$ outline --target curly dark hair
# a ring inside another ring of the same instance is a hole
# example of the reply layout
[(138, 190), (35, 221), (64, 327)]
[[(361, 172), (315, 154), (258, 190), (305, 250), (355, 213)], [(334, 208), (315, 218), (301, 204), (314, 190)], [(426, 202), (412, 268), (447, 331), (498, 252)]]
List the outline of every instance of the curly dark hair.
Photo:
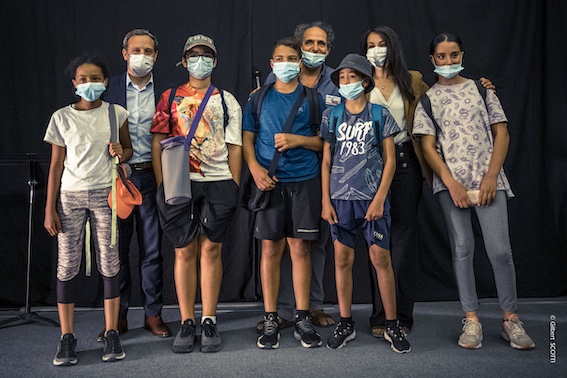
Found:
[(73, 59), (69, 64), (65, 70), (65, 73), (70, 79), (74, 79), (76, 74), (76, 69), (80, 66), (84, 64), (92, 64), (100, 67), (103, 73), (104, 78), (109, 78), (109, 70), (105, 60), (104, 56), (96, 52), (86, 52), (81, 55)]

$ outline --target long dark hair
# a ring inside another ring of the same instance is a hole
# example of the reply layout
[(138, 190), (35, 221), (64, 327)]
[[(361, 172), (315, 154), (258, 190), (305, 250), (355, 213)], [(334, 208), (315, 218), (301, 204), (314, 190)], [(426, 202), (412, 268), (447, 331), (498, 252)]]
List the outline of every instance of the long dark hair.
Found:
[(399, 88), (403, 98), (404, 98), (411, 102), (415, 99), (411, 84), (412, 82), (412, 77), (408, 70), (403, 54), (400, 38), (392, 29), (386, 26), (380, 26), (367, 31), (363, 34), (362, 41), (362, 46), (361, 50), (363, 55), (366, 56), (367, 48), (367, 41), (368, 37), (371, 33), (375, 33), (379, 34), (386, 44), (387, 50), (387, 54), (383, 69), (387, 74), (393, 76), (394, 82)]
[(442, 42), (453, 42), (457, 43), (461, 51), (464, 51), (463, 44), (461, 40), (457, 35), (450, 33), (440, 33), (431, 41), (429, 50), (430, 54), (430, 55), (434, 55), (437, 45), (441, 43)]

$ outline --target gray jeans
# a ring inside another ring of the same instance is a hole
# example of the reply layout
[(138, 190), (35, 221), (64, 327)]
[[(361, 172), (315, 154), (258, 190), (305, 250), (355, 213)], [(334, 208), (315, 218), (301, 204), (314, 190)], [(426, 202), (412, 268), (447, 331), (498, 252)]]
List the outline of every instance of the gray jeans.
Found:
[(481, 227), (485, 248), (493, 270), (501, 310), (515, 312), (517, 308), (516, 277), (510, 241), (508, 223), (507, 199), (504, 191), (497, 191), (496, 198), (489, 207), (475, 207), (462, 209), (455, 206), (448, 191), (445, 190), (437, 194), (445, 219), (448, 229), (452, 253), (454, 275), (457, 283), (460, 300), (464, 311), (469, 312), (477, 310), (478, 304), (473, 266), (473, 261), (475, 245), (471, 216), (473, 211), (476, 213)]

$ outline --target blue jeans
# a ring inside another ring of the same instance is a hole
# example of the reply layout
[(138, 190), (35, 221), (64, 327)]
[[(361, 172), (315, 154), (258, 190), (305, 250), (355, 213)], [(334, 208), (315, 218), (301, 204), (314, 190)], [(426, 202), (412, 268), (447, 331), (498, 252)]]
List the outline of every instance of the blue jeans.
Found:
[(508, 225), (507, 197), (504, 191), (497, 191), (495, 200), (487, 207), (475, 207), (462, 209), (455, 206), (448, 191), (441, 191), (437, 196), (443, 211), (449, 234), (453, 263), (454, 275), (457, 283), (459, 295), (463, 310), (467, 312), (477, 311), (478, 305), (473, 265), (475, 243), (471, 217), (473, 210), (476, 214), (481, 228), (486, 251), (492, 267), (499, 300), (500, 308), (505, 311), (515, 312), (517, 308), (516, 277), (512, 254)]
[(140, 279), (142, 289), (141, 294), (146, 316), (150, 317), (160, 314), (163, 303), (162, 291), (163, 287), (163, 272), (161, 250), (161, 242), (162, 234), (158, 218), (156, 203), (156, 182), (152, 168), (141, 171), (133, 171), (130, 179), (143, 195), (143, 203), (135, 208), (131, 216), (126, 220), (119, 220), (119, 242), (121, 266), (120, 271), (120, 289), (121, 293), (120, 318), (126, 318), (132, 291), (132, 281), (129, 258), (130, 246), (135, 227), (137, 235)]

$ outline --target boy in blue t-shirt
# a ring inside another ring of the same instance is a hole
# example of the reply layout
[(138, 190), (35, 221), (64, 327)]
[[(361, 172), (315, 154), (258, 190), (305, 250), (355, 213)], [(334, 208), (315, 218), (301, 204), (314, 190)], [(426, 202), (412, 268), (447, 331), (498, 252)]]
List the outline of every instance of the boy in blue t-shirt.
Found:
[[(319, 239), (320, 214), (321, 206), (318, 153), (322, 147), (322, 142), (318, 135), (313, 135), (310, 124), (311, 110), (307, 98), (301, 99), (301, 92), (306, 90), (298, 80), (301, 62), (301, 51), (295, 39), (285, 38), (276, 42), (270, 63), (276, 78), (274, 85), (266, 92), (259, 115), (259, 130), (256, 136), (252, 107), (259, 92), (254, 93), (243, 112), (243, 155), (256, 186), (261, 190), (270, 193), (267, 207), (257, 212), (254, 227), (254, 236), (262, 242), (260, 269), (265, 313), (262, 333), (257, 341), (257, 347), (264, 349), (275, 349), (279, 347), (279, 329), (277, 307), (280, 277), (280, 262), (287, 243), (293, 265), (293, 279), (296, 307), (295, 329), (294, 336), (306, 348), (322, 346), (320, 335), (314, 329), (309, 311), (309, 299), (311, 275), (310, 242)], [(277, 150), (282, 153), (275, 174), (270, 177), (267, 172)], [(284, 132), (284, 126), (297, 101), (298, 107), (288, 132)]]
[[(397, 320), (395, 283), (389, 248), (390, 208), (388, 193), (396, 168), (393, 136), (400, 130), (390, 113), (385, 109), (367, 102), (365, 94), (374, 88), (373, 67), (365, 58), (357, 54), (348, 54), (331, 76), (346, 102), (337, 109), (328, 109), (324, 112), (321, 127), (321, 135), (324, 140), (322, 167), (322, 218), (329, 222), (334, 245), (337, 295), (341, 319), (326, 344), (331, 350), (343, 347), (356, 336), (351, 313), (352, 295), (352, 269), (354, 262), (354, 249), (357, 229), (362, 228), (369, 251), (370, 259), (376, 271), (381, 296), (386, 316), (385, 338), (390, 342), (393, 350), (399, 353), (409, 352), (411, 348), (400, 328)], [(373, 114), (379, 114), (381, 119), (374, 119)]]

